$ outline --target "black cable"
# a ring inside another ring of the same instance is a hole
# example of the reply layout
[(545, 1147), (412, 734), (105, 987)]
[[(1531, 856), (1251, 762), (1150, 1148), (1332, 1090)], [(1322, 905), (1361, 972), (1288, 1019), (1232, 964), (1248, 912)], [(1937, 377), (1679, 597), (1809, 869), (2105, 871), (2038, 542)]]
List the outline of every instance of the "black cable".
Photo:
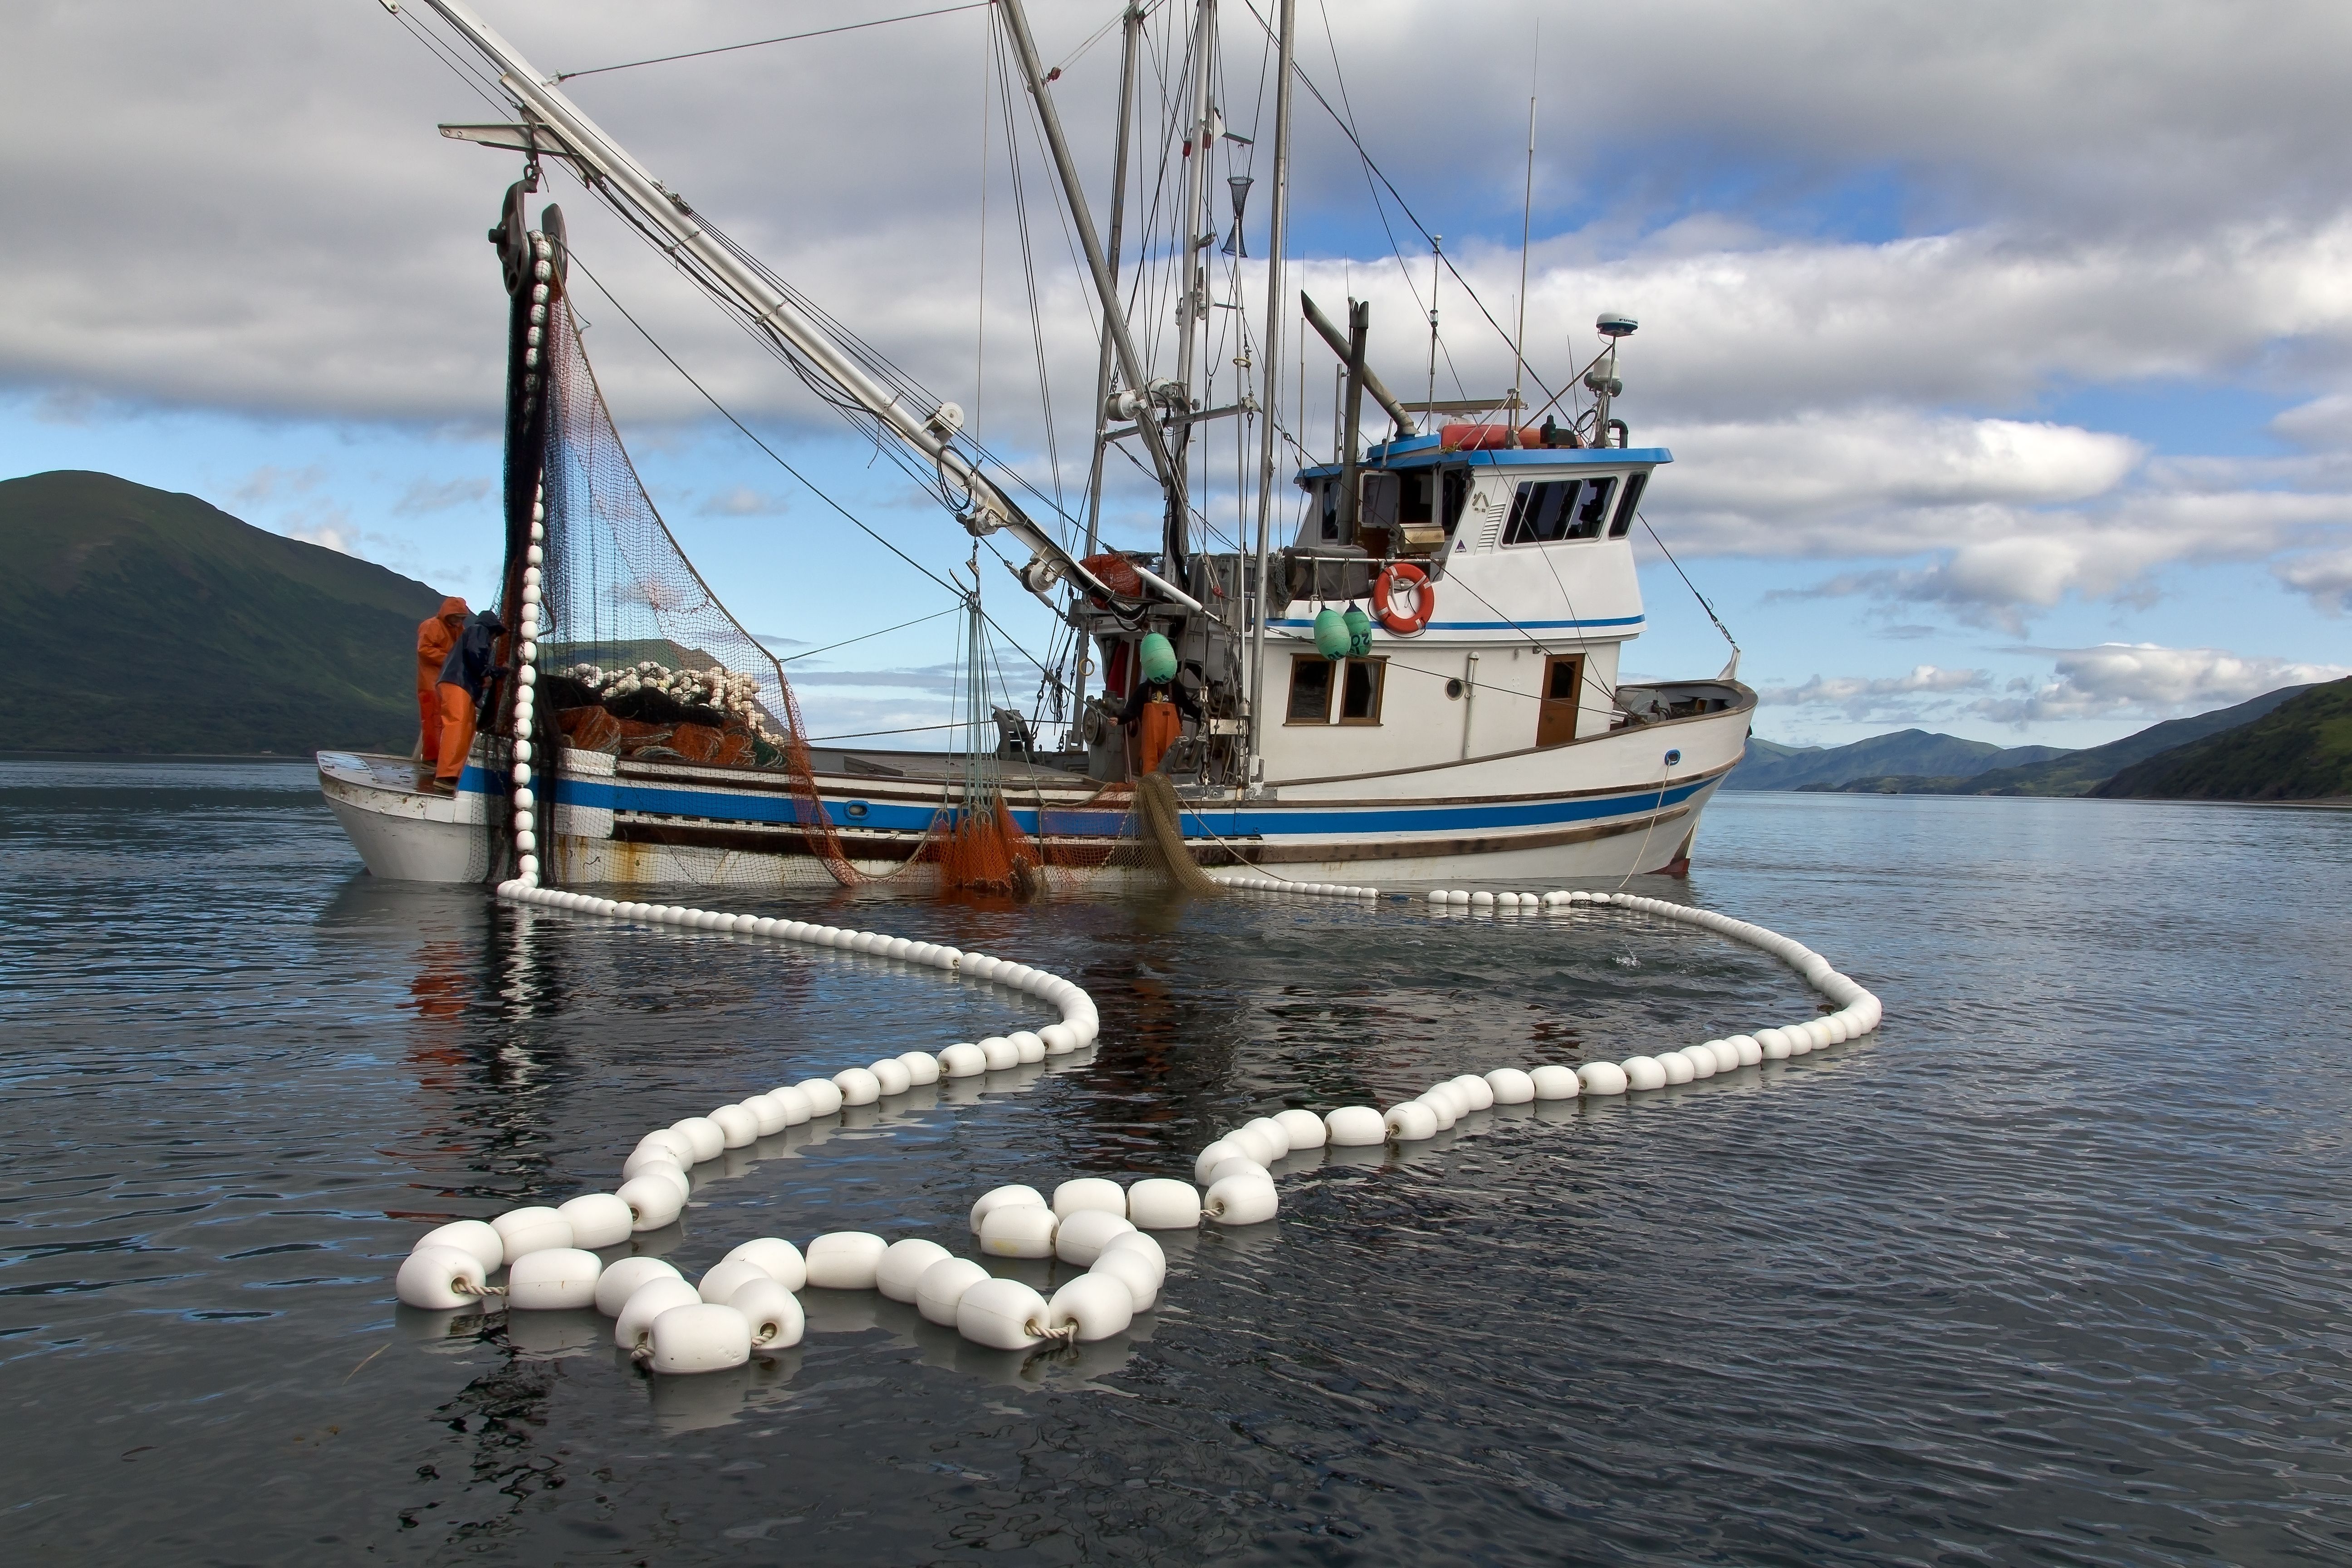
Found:
[(1637, 510), (1636, 516), (1695, 597), (1717, 629), (1737, 654), (1740, 650), (1738, 645), (1705, 595), (1699, 591), (1643, 514)]
[(575, 249), (567, 251), (568, 258), (598, 289), (646, 341), (709, 405), (772, 460), (835, 511), (923, 575), (961, 598), (960, 591), (848, 511), (742, 423), (698, 381), (619, 301), (583, 262)]
[(779, 664), (812, 657), (937, 619), (957, 612), (959, 605), (950, 607), (889, 627), (779, 658)]
[[(1394, 184), (1371, 158), (1352, 127), (1332, 106), (1299, 63), (1294, 61), (1294, 73), (1302, 86), (1332, 120), (1353, 146), (1367, 168), (1375, 175), (1423, 239), (1434, 244), (1433, 235), (1414, 213)], [(1518, 340), (1497, 322), (1468, 279), (1460, 272), (1452, 257), (1439, 253), (1446, 269), (1455, 279), (1505, 343), (1516, 343)], [(1275, 37), (1274, 29), (1257, 11), (1254, 0), (1244, 0), (1244, 5), (1263, 30)], [(1550, 401), (1562, 395), (1554, 393), (1530, 367), (1526, 373)]]
[(927, 11), (794, 34), (583, 69), (558, 73), (552, 79), (558, 83), (580, 77), (738, 51), (782, 42), (794, 41), (981, 8), (992, 0), (972, 0), (969, 3)]

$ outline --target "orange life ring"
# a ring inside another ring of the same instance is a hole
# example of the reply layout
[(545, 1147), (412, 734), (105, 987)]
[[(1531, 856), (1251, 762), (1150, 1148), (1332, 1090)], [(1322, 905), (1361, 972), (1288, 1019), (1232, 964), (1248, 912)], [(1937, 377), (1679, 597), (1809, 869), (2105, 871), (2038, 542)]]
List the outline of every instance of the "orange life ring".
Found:
[[(1391, 562), (1377, 578), (1373, 591), (1373, 604), (1382, 626), (1394, 636), (1408, 636), (1419, 633), (1426, 626), (1434, 610), (1434, 590), (1423, 568), (1409, 562)], [(1409, 615), (1391, 608), (1400, 586), (1411, 592), (1413, 607)]]

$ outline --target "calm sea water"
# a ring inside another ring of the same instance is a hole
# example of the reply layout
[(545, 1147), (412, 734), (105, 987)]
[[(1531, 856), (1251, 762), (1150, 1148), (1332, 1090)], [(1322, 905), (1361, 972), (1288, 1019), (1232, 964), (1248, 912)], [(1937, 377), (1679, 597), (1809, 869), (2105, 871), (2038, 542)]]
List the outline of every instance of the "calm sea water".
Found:
[[(601, 1319), (454, 1317), (397, 1309), (388, 1279), (424, 1224), (605, 1185), (641, 1130), (784, 1079), (1007, 1026), (1003, 995), (863, 959), (494, 910), (479, 893), (376, 884), (363, 875), (300, 766), (0, 764), (0, 1544), (14, 1563), (491, 1559), (532, 1562), (1024, 1562), (2242, 1563), (2352, 1561), (2348, 942), (2352, 816), (2122, 803), (1732, 795), (1713, 807), (1685, 896), (1800, 936), (1880, 992), (1890, 1019), (1875, 1042), (1630, 1102), (1499, 1119), (1412, 1155), (1318, 1166), (1287, 1182), (1279, 1222), (1173, 1247), (1165, 1305), (1129, 1341), (1035, 1363), (976, 1353), (877, 1299), (814, 1294), (805, 1346), (740, 1376), (649, 1381), (614, 1358)], [(1391, 1098), (1453, 1071), (1691, 1041), (1807, 1005), (1778, 964), (1702, 934), (1602, 921), (1432, 921), (1416, 907), (1102, 899), (1000, 910), (876, 898), (767, 902), (1034, 960), (1080, 978), (1100, 1003), (1107, 1037), (1088, 1061), (737, 1157), (658, 1247), (693, 1272), (744, 1237), (863, 1227), (965, 1244), (963, 1211), (985, 1186), (1090, 1172), (1180, 1173), (1212, 1131), (1283, 1103)]]

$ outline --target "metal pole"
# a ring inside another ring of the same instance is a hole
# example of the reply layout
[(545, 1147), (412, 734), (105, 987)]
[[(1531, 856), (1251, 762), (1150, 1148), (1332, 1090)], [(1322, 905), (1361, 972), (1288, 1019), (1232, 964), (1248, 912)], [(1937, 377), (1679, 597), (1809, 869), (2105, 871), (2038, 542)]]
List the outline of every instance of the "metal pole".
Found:
[[(1077, 232), (1117, 351), (1121, 374), (1129, 388), (1140, 392), (1146, 385), (1141, 357), (1136, 347), (1069, 147), (1051, 96), (1021, 0), (996, 0), (1015, 46), (1015, 58), (1037, 106), (1041, 126), (1054, 157), (1075, 228)], [(1139, 432), (1148, 448), (1163, 488), (1181, 494), (1184, 477), (1173, 468), (1167, 445), (1156, 419), (1139, 418)]]
[(1176, 313), (1181, 333), (1177, 378), (1187, 402), (1187, 412), (1200, 405), (1192, 399), (1192, 377), (1195, 367), (1195, 338), (1206, 309), (1202, 296), (1205, 285), (1201, 258), (1203, 247), (1198, 232), (1206, 186), (1208, 148), (1203, 144), (1208, 122), (1210, 58), (1215, 0), (1198, 0), (1192, 48), (1193, 74), (1184, 199), (1181, 219), (1182, 290)]
[(1340, 544), (1353, 544), (1360, 514), (1359, 434), (1365, 374), (1364, 365), (1369, 325), (1370, 301), (1350, 301), (1349, 351), (1341, 426), (1342, 438), (1340, 488), (1338, 516)]
[[(1133, 113), (1133, 87), (1139, 70), (1140, 30), (1146, 15), (1139, 5), (1131, 5), (1124, 16), (1124, 49), (1120, 84), (1108, 261), (1115, 286), (1119, 275), (1129, 154), (1129, 132)], [(1084, 560), (1098, 552), (1101, 491), (1109, 417), (1108, 405), (1114, 349), (1107, 323), (1100, 342), (1096, 401), (1096, 430), (1089, 479)], [(1082, 627), (1077, 633), (1079, 643), (1072, 721), (1076, 725), (1084, 710), (1089, 666), (1094, 650)]]
[[(1433, 235), (1432, 238), (1433, 249), (1433, 288), (1430, 299), (1429, 318), (1431, 331), (1427, 387), (1425, 400), (1428, 405), (1435, 404), (1434, 392), (1436, 362), (1439, 351), (1439, 323), (1438, 295), (1441, 279), (1442, 235)], [(1429, 417), (1434, 424), (1436, 416), (1433, 408), (1429, 412)]]
[(1517, 323), (1514, 344), (1515, 364), (1510, 409), (1507, 414), (1509, 427), (1505, 443), (1506, 447), (1519, 447), (1519, 411), (1525, 406), (1521, 390), (1524, 366), (1524, 339), (1527, 310), (1528, 252), (1531, 230), (1532, 169), (1535, 148), (1537, 99), (1531, 92), (1523, 212), (1522, 264)]
[(1283, 262), (1286, 233), (1296, 0), (1281, 0), (1278, 38), (1277, 88), (1265, 324), (1264, 334), (1266, 400), (1262, 434), (1256, 528), (1256, 599), (1254, 616), (1250, 700), (1251, 756), (1246, 782), (1253, 786), (1262, 782), (1265, 630), (1270, 611), (1267, 594), (1270, 514), (1276, 463), (1279, 353), (1284, 315)]

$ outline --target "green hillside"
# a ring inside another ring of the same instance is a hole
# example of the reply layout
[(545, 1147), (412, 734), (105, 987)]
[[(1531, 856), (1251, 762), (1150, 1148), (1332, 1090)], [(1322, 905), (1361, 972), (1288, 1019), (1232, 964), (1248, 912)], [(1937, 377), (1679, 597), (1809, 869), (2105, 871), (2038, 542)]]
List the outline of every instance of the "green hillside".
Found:
[(2301, 694), (2252, 722), (2159, 753), (2120, 772), (2090, 793), (2102, 797), (2254, 801), (2313, 800), (2352, 797), (2352, 679), (2303, 689)]
[(305, 753), (323, 746), (408, 751), (416, 735), (412, 676), (415, 625), (438, 606), (440, 592), (369, 563), (252, 527), (199, 500), (93, 472), (59, 471), (0, 481), (0, 546), (10, 570), (0, 577), (0, 656), (14, 673), (0, 693), (0, 749), (103, 753)]
[(1844, 782), (1816, 786), (1845, 793), (2031, 795), (2075, 797), (2096, 793), (2097, 787), (2123, 769), (2176, 747), (2248, 724), (2313, 688), (2306, 686), (2284, 688), (2226, 709), (2158, 723), (2103, 745), (2059, 754), (2027, 765), (1993, 768), (1958, 775), (1906, 773), (1852, 778)]

